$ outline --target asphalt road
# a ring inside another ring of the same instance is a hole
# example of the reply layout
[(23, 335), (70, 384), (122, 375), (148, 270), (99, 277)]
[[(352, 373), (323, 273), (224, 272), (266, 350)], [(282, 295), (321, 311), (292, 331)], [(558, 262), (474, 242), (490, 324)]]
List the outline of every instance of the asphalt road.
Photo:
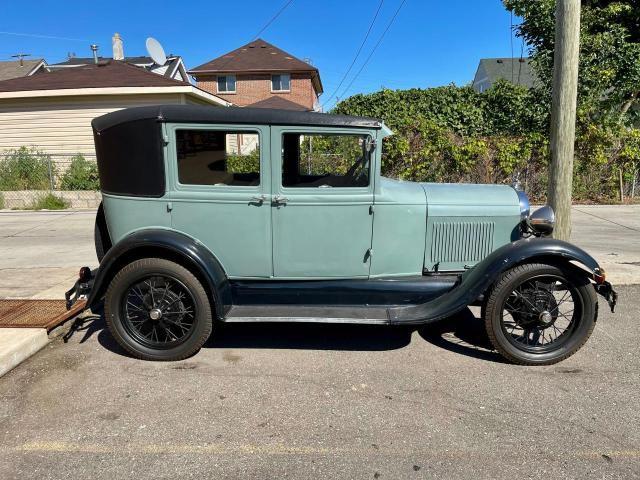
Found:
[(220, 329), (201, 352), (184, 362), (150, 363), (129, 358), (114, 343), (99, 317), (89, 320), (65, 343), (61, 338), (0, 379), (0, 479), (33, 478), (152, 479), (175, 478), (472, 478), (476, 479), (551, 478), (640, 478), (640, 365), (638, 339), (640, 332), (640, 285), (620, 288), (620, 307), (614, 316), (601, 305), (601, 318), (588, 344), (570, 359), (551, 367), (520, 367), (502, 363), (497, 355), (487, 350), (481, 323), (471, 315), (446, 321), (441, 326), (417, 331), (385, 327), (277, 325), (235, 325)]

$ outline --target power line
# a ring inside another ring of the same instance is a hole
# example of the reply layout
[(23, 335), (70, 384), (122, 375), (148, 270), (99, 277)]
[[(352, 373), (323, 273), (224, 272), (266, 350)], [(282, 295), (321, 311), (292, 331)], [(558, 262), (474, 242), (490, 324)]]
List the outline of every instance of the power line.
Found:
[(0, 34), (18, 36), (47, 39), (62, 40), (69, 41), (90, 42), (90, 40), (74, 38), (63, 37), (47, 35), (35, 34), (15, 32), (1, 31), (0, 30)]
[(381, 35), (368, 56), (358, 71), (352, 79), (348, 86), (344, 89), (340, 97), (344, 97), (354, 82), (358, 77), (370, 60), (387, 33), (406, 1), (407, 0), (403, 0), (400, 4)]
[(381, 0), (364, 38), (357, 51), (352, 61), (347, 70), (344, 74), (338, 85), (332, 94), (323, 102), (322, 107), (328, 103), (335, 95), (341, 87), (344, 81), (350, 72), (353, 67), (363, 48), (367, 40), (379, 13), (384, 2), (384, 0)]
[(255, 36), (253, 39), (254, 40), (256, 39), (278, 18), (284, 11), (294, 0), (288, 0), (278, 11), (262, 28)]

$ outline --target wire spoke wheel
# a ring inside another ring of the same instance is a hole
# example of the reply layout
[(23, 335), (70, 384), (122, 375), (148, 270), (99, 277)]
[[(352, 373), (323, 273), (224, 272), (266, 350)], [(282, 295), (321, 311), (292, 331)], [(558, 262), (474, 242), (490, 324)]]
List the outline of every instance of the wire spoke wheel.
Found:
[(533, 353), (543, 353), (552, 351), (560, 347), (570, 338), (573, 331), (577, 328), (581, 318), (582, 304), (577, 288), (561, 275), (537, 275), (520, 283), (511, 291), (502, 304), (500, 324), (503, 332), (508, 341), (519, 349)]
[(193, 296), (189, 290), (179, 279), (166, 275), (152, 275), (138, 280), (127, 288), (123, 297), (121, 316), (125, 330), (141, 344), (154, 349), (160, 349), (173, 348), (187, 340), (193, 331), (196, 321), (196, 306)]
[(507, 360), (522, 365), (550, 365), (568, 358), (582, 347), (593, 331), (597, 317), (597, 301), (596, 292), (588, 276), (572, 265), (554, 265), (542, 263), (524, 263), (504, 272), (488, 292), (483, 305), (483, 316), (488, 337), (495, 349)]

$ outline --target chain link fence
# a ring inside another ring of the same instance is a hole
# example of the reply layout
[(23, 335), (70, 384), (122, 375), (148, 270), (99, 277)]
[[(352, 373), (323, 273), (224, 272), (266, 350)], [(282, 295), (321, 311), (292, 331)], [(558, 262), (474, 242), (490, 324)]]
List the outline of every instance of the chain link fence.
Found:
[(0, 209), (53, 209), (76, 208), (97, 208), (100, 201), (98, 174), (95, 155), (90, 155), (66, 152), (52, 154), (40, 151), (36, 148), (22, 147), (15, 150), (11, 150), (0, 153)]

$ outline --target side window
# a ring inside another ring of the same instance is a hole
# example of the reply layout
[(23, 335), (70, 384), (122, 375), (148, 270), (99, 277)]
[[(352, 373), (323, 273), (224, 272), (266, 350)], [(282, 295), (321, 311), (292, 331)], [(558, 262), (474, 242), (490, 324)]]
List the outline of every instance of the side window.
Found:
[(328, 134), (286, 133), (282, 137), (282, 186), (291, 188), (310, 187), (326, 188), (335, 187), (365, 187), (369, 185), (371, 164), (370, 160), (371, 150), (371, 143), (369, 135), (345, 134)]
[(260, 138), (258, 132), (254, 131), (190, 130), (176, 130), (176, 138), (178, 179), (181, 184), (224, 186), (256, 186), (260, 184)]

